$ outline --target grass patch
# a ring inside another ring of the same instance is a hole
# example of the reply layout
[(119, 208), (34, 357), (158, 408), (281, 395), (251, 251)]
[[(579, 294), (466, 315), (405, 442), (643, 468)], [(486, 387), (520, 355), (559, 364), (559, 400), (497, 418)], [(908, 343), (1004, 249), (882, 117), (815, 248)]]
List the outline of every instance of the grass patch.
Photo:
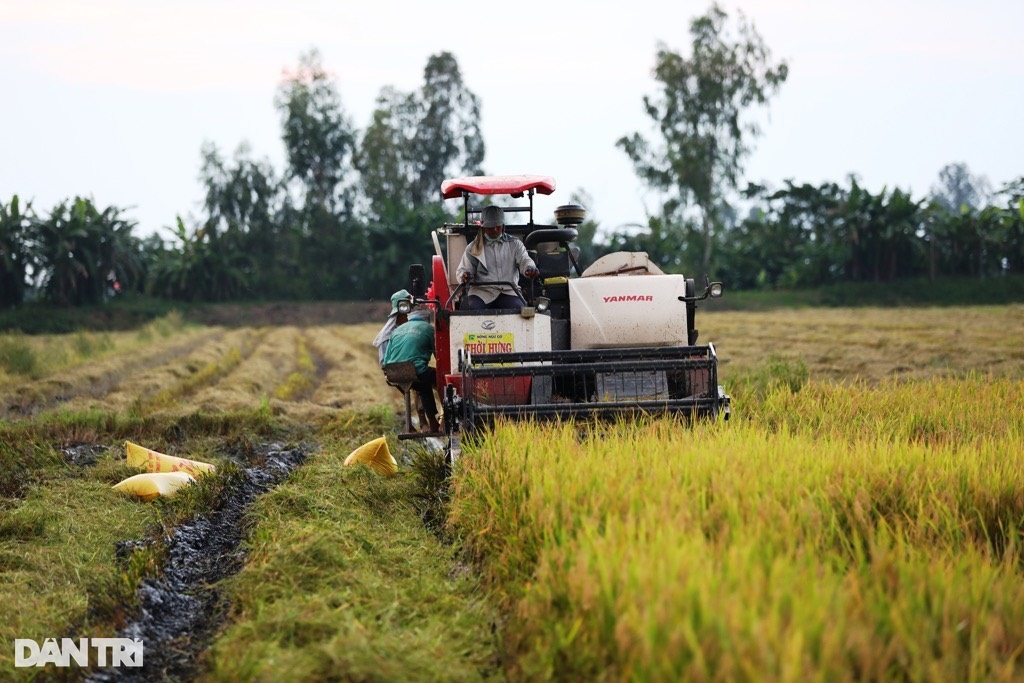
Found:
[(25, 438), (13, 438), (15, 431), (0, 428), (0, 500), (7, 498), (20, 498), (26, 489), (35, 484), (41, 473), (63, 466), (63, 461), (59, 454), (36, 436), (30, 435)]
[[(0, 626), (0, 641), (11, 643), (14, 638), (32, 638), (40, 642), (46, 637), (113, 636), (133, 613), (139, 581), (158, 572), (165, 549), (161, 541), (180, 522), (217, 507), (223, 491), (241, 471), (228, 457), (244, 462), (254, 451), (252, 439), (278, 437), (286, 440), (293, 431), (253, 413), (238, 413), (145, 419), (112, 413), (91, 412), (53, 414), (30, 422), (0, 426), (0, 603), (6, 607)], [(169, 453), (197, 457), (218, 465), (217, 475), (201, 477), (196, 485), (183, 489), (175, 498), (144, 503), (112, 490), (112, 485), (140, 471), (126, 465), (123, 443), (126, 438)], [(91, 444), (99, 455), (84, 465), (72, 463), (63, 449), (72, 444)], [(14, 670), (11, 650), (0, 650), (0, 671)], [(121, 544), (142, 539), (142, 543)]]
[[(132, 606), (134, 589), (147, 563), (138, 559), (122, 560), (116, 551), (118, 541), (142, 537), (159, 524), (166, 505), (141, 504), (111, 490), (111, 479), (127, 472), (109, 459), (99, 466), (82, 470), (62, 467), (46, 470), (46, 486), (35, 486), (4, 515), (0, 530), (0, 603), (8, 607), (0, 624), (0, 641), (11, 644), (15, 638), (32, 638), (40, 642), (45, 638), (83, 633), (92, 637), (113, 636), (118, 625), (116, 618)], [(0, 649), (0, 670), (13, 671), (12, 651), (8, 648)]]
[(87, 359), (110, 350), (115, 347), (112, 337), (106, 333), (90, 333), (79, 331), (72, 338), (72, 345), (74, 350), (80, 358)]
[(12, 375), (33, 376), (38, 366), (38, 359), (36, 354), (26, 341), (22, 333), (18, 332), (0, 335), (0, 369)]
[(471, 573), (457, 571), (456, 552), (425, 529), (413, 500), (422, 487), (413, 468), (402, 467), (397, 476), (386, 480), (364, 467), (342, 468), (342, 461), (352, 449), (379, 433), (376, 417), (349, 415), (324, 428), (324, 447), (286, 482), (257, 502), (251, 515), (258, 521), (247, 542), (249, 563), (225, 584), (234, 609), (230, 625), (208, 653), (205, 680), (254, 680), (276, 678), (286, 671), (290, 680), (423, 680), (474, 681), (499, 676), (492, 630), (494, 615)]
[(731, 380), (729, 390), (746, 401), (760, 401), (772, 393), (784, 388), (793, 393), (798, 392), (809, 380), (810, 374), (806, 362), (802, 359), (786, 358), (772, 354), (761, 365), (737, 373)]

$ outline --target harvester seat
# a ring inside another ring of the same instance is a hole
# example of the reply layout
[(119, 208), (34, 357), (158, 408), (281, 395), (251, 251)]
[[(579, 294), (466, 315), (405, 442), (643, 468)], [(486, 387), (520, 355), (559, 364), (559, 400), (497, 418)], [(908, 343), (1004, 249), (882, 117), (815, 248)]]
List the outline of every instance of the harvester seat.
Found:
[(554, 277), (568, 277), (574, 260), (578, 263), (580, 249), (571, 243), (578, 238), (578, 229), (574, 228), (545, 228), (534, 230), (525, 236), (524, 245), (540, 271), (542, 279)]
[[(573, 246), (567, 248), (551, 245), (557, 247), (552, 250), (544, 250), (540, 249), (528, 252), (540, 271), (542, 279), (557, 277), (569, 277), (572, 269), (572, 259), (579, 261), (580, 248)], [(569, 249), (572, 249), (571, 259)], [(539, 247), (548, 246), (543, 244)]]
[[(409, 361), (386, 364), (382, 367), (386, 381), (391, 386), (398, 388), (403, 393), (405, 408), (405, 433), (414, 433), (412, 422), (411, 393), (413, 383), (417, 381), (417, 372), (414, 364)], [(418, 409), (420, 414), (421, 426), (425, 425), (425, 413), (419, 405), (419, 397), (417, 396)]]

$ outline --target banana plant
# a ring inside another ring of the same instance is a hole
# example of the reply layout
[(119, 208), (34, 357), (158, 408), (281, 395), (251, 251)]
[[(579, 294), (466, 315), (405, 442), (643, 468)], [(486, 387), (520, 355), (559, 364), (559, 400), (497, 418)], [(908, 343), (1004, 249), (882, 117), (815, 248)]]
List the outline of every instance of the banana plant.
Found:
[(110, 286), (116, 282), (124, 286), (131, 286), (140, 274), (142, 266), (139, 242), (132, 234), (135, 223), (121, 217), (121, 209), (112, 206), (100, 212), (90, 199), (77, 197), (73, 200), (61, 202), (51, 212), (49, 218), (38, 222), (36, 232), (42, 289), (47, 299), (60, 306), (93, 304), (102, 302), (109, 293)]
[(0, 203), (0, 308), (16, 306), (23, 302), (29, 288), (29, 278), (36, 262), (36, 256), (33, 246), (32, 235), (38, 220), (32, 210), (30, 201), (23, 206), (18, 195), (14, 195), (9, 204)]

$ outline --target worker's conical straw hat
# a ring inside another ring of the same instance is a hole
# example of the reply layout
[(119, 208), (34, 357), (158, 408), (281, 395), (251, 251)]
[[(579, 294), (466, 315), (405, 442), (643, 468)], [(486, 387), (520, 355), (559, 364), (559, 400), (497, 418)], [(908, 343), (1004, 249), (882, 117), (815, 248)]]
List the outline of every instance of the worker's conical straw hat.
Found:
[(397, 462), (390, 452), (386, 438), (382, 436), (359, 447), (350, 453), (344, 462), (345, 467), (360, 463), (367, 465), (375, 471), (385, 476), (393, 476), (398, 470)]

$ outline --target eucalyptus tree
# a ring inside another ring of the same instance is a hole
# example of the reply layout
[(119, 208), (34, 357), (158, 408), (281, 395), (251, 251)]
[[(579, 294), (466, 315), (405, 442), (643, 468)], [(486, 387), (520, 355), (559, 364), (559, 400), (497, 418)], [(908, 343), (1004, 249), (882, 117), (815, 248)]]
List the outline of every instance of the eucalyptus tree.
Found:
[(978, 211), (991, 200), (991, 188), (986, 178), (972, 175), (965, 162), (948, 164), (939, 171), (939, 184), (933, 185), (930, 195), (935, 202), (951, 214), (959, 213), (964, 206), (972, 211)]
[[(416, 131), (418, 108), (414, 97), (386, 86), (380, 93), (372, 119), (361, 137), (355, 161), (360, 174), (362, 194), (360, 213), (366, 224), (367, 251), (374, 256), (363, 265), (365, 294), (382, 296), (400, 288), (405, 265), (422, 261), (429, 252), (429, 231), (443, 221), (443, 213), (427, 210), (438, 208), (439, 202), (420, 206), (415, 200), (413, 188), (420, 170), (411, 143)], [(439, 219), (431, 224), (426, 220)]]
[(418, 107), (414, 97), (388, 86), (381, 90), (376, 100), (376, 106), (370, 122), (361, 135), (354, 158), (354, 163), (360, 175), (361, 201), (359, 207), (360, 213), (373, 219), (384, 213), (391, 213), (393, 205), (413, 206), (414, 202), (413, 187), (418, 174), (419, 165), (413, 153), (412, 140), (416, 135)]
[(279, 219), (287, 197), (282, 183), (269, 160), (254, 160), (247, 144), (240, 145), (231, 160), (224, 159), (212, 143), (205, 143), (202, 152), (203, 161), (200, 177), (206, 189), (204, 201), (205, 217), (198, 235), (209, 243), (209, 268), (231, 270), (223, 274), (232, 289), (238, 289), (250, 296), (280, 296), (288, 293), (282, 289), (281, 270), (286, 268), (289, 258), (295, 258), (295, 240)]
[(361, 184), (369, 205), (366, 209), (372, 214), (376, 206), (398, 200), (409, 206), (418, 207), (441, 203), (440, 186), (445, 177), (480, 174), (485, 148), (481, 133), (479, 99), (464, 83), (456, 58), (446, 51), (430, 56), (424, 71), (423, 85), (417, 90), (406, 94), (390, 86), (381, 90), (369, 125), (362, 135), (356, 157), (356, 165), (361, 175)]
[(299, 68), (280, 85), (274, 102), (282, 118), (283, 140), (287, 152), (289, 177), (300, 183), (304, 191), (306, 206), (318, 206), (328, 211), (347, 210), (351, 203), (351, 158), (355, 147), (356, 133), (344, 110), (335, 81), (322, 65), (320, 53), (314, 49), (300, 56)]
[(424, 70), (423, 84), (414, 97), (417, 111), (415, 133), (412, 140), (412, 157), (416, 166), (413, 179), (413, 202), (420, 205), (441, 200), (440, 185), (444, 178), (455, 175), (480, 175), (485, 152), (480, 126), (480, 99), (465, 85), (456, 59), (451, 53), (444, 51), (429, 57)]
[(364, 263), (361, 286), (367, 295), (382, 295), (398, 288), (405, 265), (422, 261), (432, 252), (428, 233), (448, 217), (439, 190), (445, 177), (480, 174), (484, 148), (480, 128), (480, 110), (478, 97), (465, 86), (456, 59), (449, 53), (443, 52), (430, 57), (424, 70), (423, 85), (409, 94), (388, 86), (381, 90), (370, 123), (361, 135), (354, 160), (360, 175), (361, 198), (360, 215), (366, 226), (367, 250), (374, 258)]
[(744, 115), (750, 107), (764, 104), (784, 83), (788, 75), (788, 66), (785, 61), (772, 62), (770, 52), (756, 29), (739, 13), (735, 37), (729, 29), (727, 13), (717, 4), (712, 4), (707, 13), (693, 20), (690, 27), (691, 55), (687, 58), (659, 43), (653, 76), (660, 85), (659, 96), (644, 96), (644, 109), (656, 128), (659, 139), (650, 140), (638, 132), (620, 138), (616, 143), (631, 160), (640, 178), (652, 188), (668, 195), (666, 215), (678, 215), (680, 210), (693, 203), (699, 211), (703, 240), (702, 266), (710, 268), (715, 229), (721, 218), (719, 211), (726, 206), (729, 192), (737, 187), (745, 159), (751, 150), (749, 141), (761, 133), (758, 124)]
[(299, 69), (287, 77), (278, 90), (274, 101), (282, 117), (283, 137), (288, 159), (287, 181), (298, 187), (302, 196), (294, 204), (295, 229), (301, 237), (302, 269), (310, 296), (323, 299), (350, 295), (360, 287), (361, 269), (371, 257), (366, 251), (365, 228), (354, 216), (356, 181), (353, 163), (357, 134), (344, 110), (335, 80), (324, 68), (318, 51), (312, 50), (300, 57)]

